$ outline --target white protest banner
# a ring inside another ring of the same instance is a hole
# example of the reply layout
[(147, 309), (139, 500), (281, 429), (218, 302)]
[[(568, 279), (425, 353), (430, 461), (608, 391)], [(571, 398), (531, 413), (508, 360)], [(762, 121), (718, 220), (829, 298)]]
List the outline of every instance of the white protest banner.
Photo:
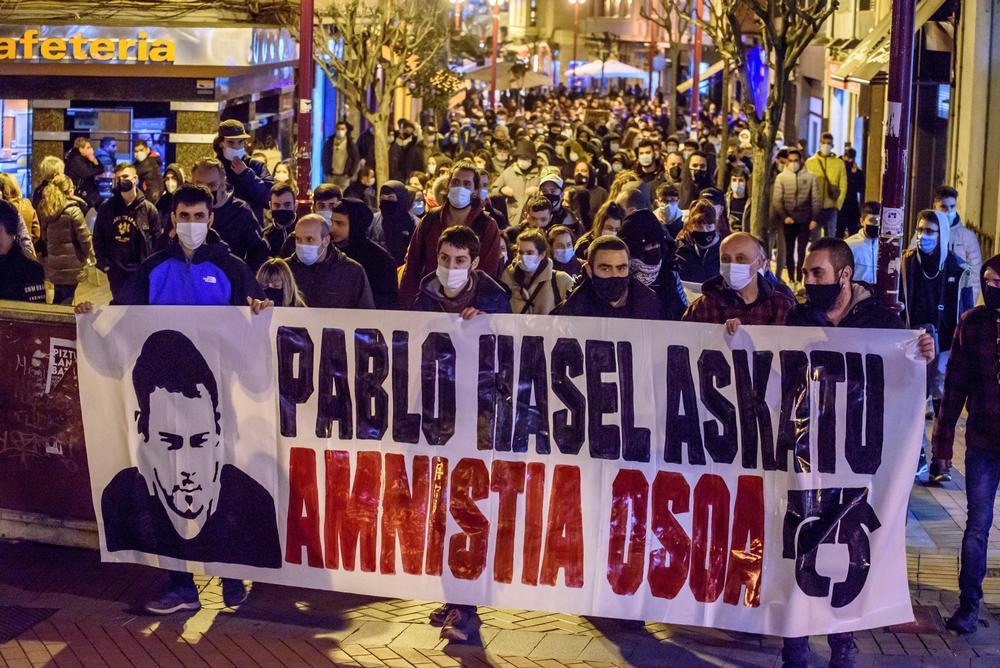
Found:
[(905, 514), (923, 426), (924, 364), (907, 357), (915, 332), (749, 326), (728, 337), (720, 325), (537, 316), (479, 316), (467, 322), (445, 314), (274, 308), (258, 316), (238, 308), (110, 307), (78, 319), (79, 374), (91, 479), (104, 559), (291, 585), (376, 595), (680, 623), (790, 636), (878, 627), (912, 620), (905, 561)]

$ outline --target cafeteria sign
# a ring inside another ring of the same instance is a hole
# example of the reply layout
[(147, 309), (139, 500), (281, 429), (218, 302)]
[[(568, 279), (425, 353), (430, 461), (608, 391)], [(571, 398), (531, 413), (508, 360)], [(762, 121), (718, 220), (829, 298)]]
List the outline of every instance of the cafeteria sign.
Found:
[(43, 38), (38, 29), (26, 29), (20, 37), (0, 37), (0, 60), (85, 61), (109, 62), (114, 61), (164, 63), (173, 63), (175, 59), (175, 43), (171, 40), (151, 40), (147, 32), (139, 31), (134, 39), (124, 38), (88, 37), (79, 31), (69, 37), (54, 36)]

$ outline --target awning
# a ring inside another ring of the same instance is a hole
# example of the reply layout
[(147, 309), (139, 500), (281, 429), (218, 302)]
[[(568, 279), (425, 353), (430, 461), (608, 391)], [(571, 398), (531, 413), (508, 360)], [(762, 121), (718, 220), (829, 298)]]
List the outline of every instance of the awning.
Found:
[(606, 79), (622, 78), (643, 79), (649, 77), (648, 72), (614, 59), (610, 59), (606, 61), (595, 60), (574, 69), (567, 70), (566, 76), (571, 77), (602, 77)]
[[(710, 66), (700, 74), (700, 81), (704, 82), (722, 71), (726, 61), (720, 60)], [(693, 86), (693, 77), (676, 86), (677, 93), (687, 93)]]
[[(520, 76), (515, 76), (513, 72), (513, 64), (505, 62), (499, 62), (497, 68), (497, 89), (502, 90), (511, 89), (532, 88), (552, 85), (548, 76), (539, 72), (529, 71)], [(492, 77), (491, 62), (485, 65), (465, 72), (464, 77), (468, 79), (489, 83)]]
[[(854, 82), (868, 84), (879, 75), (888, 73), (890, 54), (891, 13), (884, 17), (844, 60), (840, 67), (831, 75), (833, 79), (844, 82)], [(945, 0), (921, 0), (917, 5), (915, 18), (914, 31), (920, 30), (929, 19), (944, 4)]]

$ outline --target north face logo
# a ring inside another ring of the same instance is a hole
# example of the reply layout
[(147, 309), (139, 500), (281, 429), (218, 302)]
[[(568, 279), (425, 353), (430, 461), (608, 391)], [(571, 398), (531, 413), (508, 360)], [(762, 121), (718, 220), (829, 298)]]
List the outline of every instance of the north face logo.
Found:
[(216, 284), (217, 280), (215, 276), (203, 276), (203, 281), (210, 284)]

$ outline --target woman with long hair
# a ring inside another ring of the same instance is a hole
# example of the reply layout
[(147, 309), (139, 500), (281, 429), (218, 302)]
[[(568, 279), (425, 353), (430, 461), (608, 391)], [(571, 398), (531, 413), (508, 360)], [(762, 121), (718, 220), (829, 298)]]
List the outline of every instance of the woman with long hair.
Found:
[(293, 275), (286, 261), (280, 258), (269, 258), (257, 271), (256, 278), (268, 298), (273, 301), (276, 307), (303, 307), (307, 305), (298, 289)]
[(54, 304), (72, 305), (77, 285), (85, 278), (85, 270), (93, 251), (91, 233), (85, 221), (84, 212), (88, 204), (75, 195), (73, 183), (66, 175), (58, 174), (51, 178), (41, 192), (39, 200), (38, 213), (40, 221), (41, 238), (44, 242), (47, 254), (43, 261), (46, 279), (54, 285)]
[(576, 244), (576, 257), (583, 261), (587, 260), (587, 252), (592, 241), (600, 236), (607, 235), (617, 236), (620, 230), (625, 217), (624, 209), (612, 200), (608, 200), (598, 212), (590, 230), (580, 237)]

